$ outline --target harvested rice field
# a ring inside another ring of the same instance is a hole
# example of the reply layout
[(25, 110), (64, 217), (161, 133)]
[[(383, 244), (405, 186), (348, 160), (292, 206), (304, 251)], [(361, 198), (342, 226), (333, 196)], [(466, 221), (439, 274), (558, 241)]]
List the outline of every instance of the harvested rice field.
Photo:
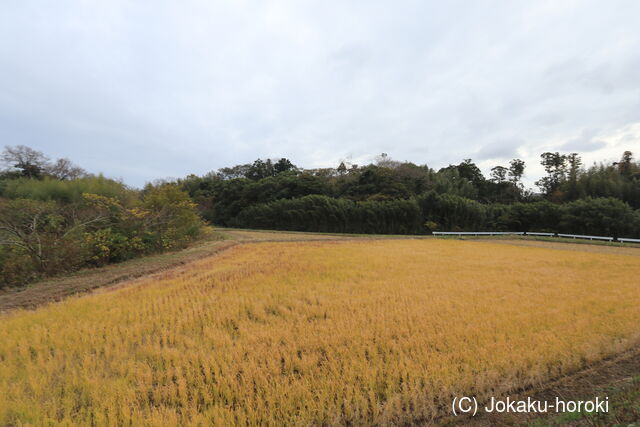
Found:
[(480, 400), (543, 383), (640, 344), (640, 258), (626, 254), (560, 250), (485, 242), (434, 240), (391, 240), (246, 243), (164, 273), (132, 281), (116, 289), (72, 298), (31, 311), (17, 310), (0, 316), (0, 424), (135, 425), (207, 425), (252, 424), (281, 425), (431, 423), (449, 415), (453, 396), (474, 395)]

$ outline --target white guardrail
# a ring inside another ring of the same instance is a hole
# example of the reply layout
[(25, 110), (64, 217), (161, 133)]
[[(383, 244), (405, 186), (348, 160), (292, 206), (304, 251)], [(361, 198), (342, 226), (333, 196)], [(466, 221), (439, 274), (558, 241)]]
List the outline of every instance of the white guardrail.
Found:
[(621, 242), (638, 243), (640, 243), (640, 239), (624, 238), (619, 238), (618, 240)]
[[(446, 235), (455, 236), (481, 236), (485, 235), (489, 236), (494, 235), (527, 235), (538, 236), (559, 237), (579, 239), (583, 239), (607, 241), (614, 241), (614, 237), (602, 236), (576, 235), (559, 233), (537, 232), (433, 232), (432, 234), (437, 236), (439, 235), (448, 236)], [(640, 239), (624, 238), (618, 238), (616, 241), (630, 243), (640, 243)]]
[(438, 235), (476, 235), (474, 236), (483, 235), (522, 235), (525, 233), (523, 232), (434, 232), (431, 234)]
[(613, 241), (613, 237), (597, 236), (582, 235), (578, 235), (564, 234), (558, 233), (558, 237), (572, 238), (583, 239), (596, 240)]

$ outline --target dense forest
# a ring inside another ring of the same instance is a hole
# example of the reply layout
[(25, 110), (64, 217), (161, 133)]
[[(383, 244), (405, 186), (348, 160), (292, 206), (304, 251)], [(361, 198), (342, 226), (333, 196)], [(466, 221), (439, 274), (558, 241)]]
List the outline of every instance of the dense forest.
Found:
[(285, 158), (275, 161), (258, 159), (254, 163), (225, 168), (201, 177), (191, 175), (178, 183), (196, 202), (203, 217), (211, 223), (235, 227), (306, 231), (399, 234), (427, 234), (434, 231), (544, 231), (613, 236), (640, 237), (640, 164), (634, 161), (632, 153), (626, 151), (619, 162), (583, 167), (579, 154), (542, 153), (540, 160), (547, 174), (538, 180), (539, 194), (526, 189), (522, 183), (526, 163), (515, 158), (505, 166), (494, 166), (488, 179), (470, 159), (436, 170), (424, 165), (394, 161), (384, 153), (372, 164), (361, 167), (342, 163), (337, 168), (311, 169), (298, 168)]
[(492, 168), (487, 178), (470, 159), (436, 170), (424, 165), (394, 161), (383, 153), (374, 163), (364, 166), (341, 163), (336, 168), (302, 169), (285, 158), (274, 161), (268, 159), (221, 169), (203, 176), (191, 175), (183, 179), (155, 182), (139, 190), (103, 176), (90, 174), (67, 159), (50, 160), (42, 153), (25, 146), (5, 147), (0, 157), (6, 168), (0, 172), (0, 287), (21, 285), (42, 277), (123, 260), (150, 253), (183, 247), (201, 235), (204, 223), (234, 227), (305, 231), (394, 234), (428, 234), (434, 231), (544, 231), (640, 238), (640, 165), (627, 150), (616, 163), (584, 167), (578, 154), (543, 153), (540, 158), (546, 174), (537, 181), (538, 194), (524, 188), (522, 181), (526, 165), (520, 158)]

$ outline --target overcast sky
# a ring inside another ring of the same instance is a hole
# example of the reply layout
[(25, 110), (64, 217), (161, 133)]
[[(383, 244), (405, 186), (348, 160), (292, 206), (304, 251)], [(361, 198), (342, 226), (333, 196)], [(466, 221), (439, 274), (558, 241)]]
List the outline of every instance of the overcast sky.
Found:
[(53, 157), (67, 157), (92, 172), (102, 172), (136, 187), (157, 178), (180, 177), (262, 158), (287, 157), (303, 168), (337, 166), (342, 159), (363, 165), (384, 151), (395, 160), (407, 160), (437, 168), (472, 157), (485, 171), (516, 156), (526, 161), (528, 183), (540, 177), (539, 154), (545, 151), (581, 152), (586, 164), (599, 160), (615, 161), (624, 150), (640, 151), (640, 1), (326, 1), (65, 1), (5, 0), (0, 5), (0, 145), (29, 145)]

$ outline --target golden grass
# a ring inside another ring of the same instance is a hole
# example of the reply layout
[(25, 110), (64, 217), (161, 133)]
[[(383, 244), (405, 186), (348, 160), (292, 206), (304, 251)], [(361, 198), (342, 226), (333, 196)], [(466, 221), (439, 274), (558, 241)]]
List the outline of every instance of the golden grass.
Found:
[(0, 424), (49, 423), (109, 425), (240, 424), (294, 424), (377, 423), (426, 421), (448, 413), (451, 395), (466, 393), (482, 398), (540, 382), (640, 343), (640, 262), (633, 256), (583, 253), (472, 242), (432, 240), (403, 240), (366, 242), (261, 243), (238, 246), (218, 256), (197, 261), (186, 268), (115, 291), (72, 299), (31, 312), (17, 312), (0, 318)]
[[(302, 232), (271, 231), (267, 230), (244, 230), (225, 228), (216, 228), (220, 233), (229, 237), (230, 239), (243, 242), (254, 241), (299, 241), (322, 240), (336, 240), (353, 239), (354, 237), (347, 234), (338, 234)], [(374, 235), (369, 235), (361, 238), (380, 238), (386, 236)]]

